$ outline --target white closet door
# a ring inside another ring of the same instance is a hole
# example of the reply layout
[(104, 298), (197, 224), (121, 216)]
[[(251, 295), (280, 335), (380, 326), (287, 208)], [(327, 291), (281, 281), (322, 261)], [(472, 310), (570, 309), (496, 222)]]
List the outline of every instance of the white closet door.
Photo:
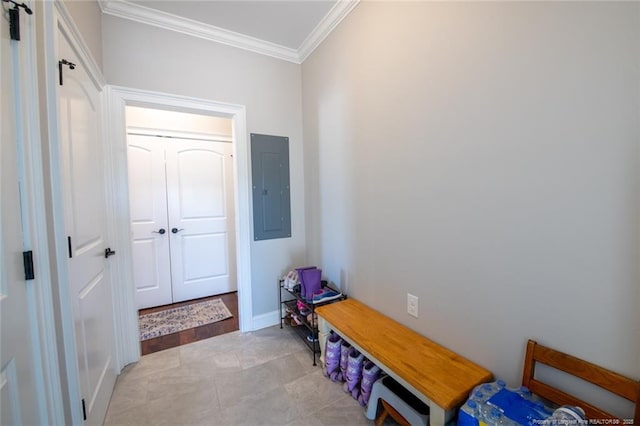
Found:
[(154, 136), (128, 135), (128, 171), (134, 277), (137, 307), (140, 309), (172, 303), (169, 239), (167, 212), (165, 165), (165, 140)]
[(171, 258), (173, 301), (177, 302), (237, 290), (235, 272), (235, 239), (233, 198), (232, 147), (231, 143), (187, 140), (183, 139), (172, 139), (167, 142), (166, 157), (168, 210), (171, 243)]

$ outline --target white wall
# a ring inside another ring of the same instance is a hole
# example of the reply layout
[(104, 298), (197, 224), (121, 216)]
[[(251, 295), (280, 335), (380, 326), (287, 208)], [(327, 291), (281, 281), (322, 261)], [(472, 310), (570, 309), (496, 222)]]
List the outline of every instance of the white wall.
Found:
[(96, 0), (63, 0), (64, 4), (69, 12), (74, 22), (78, 28), (84, 41), (89, 49), (93, 58), (101, 70), (103, 65), (102, 58), (102, 31), (101, 10)]
[[(640, 375), (639, 257), (640, 91), (640, 7), (639, 3), (531, 2), (362, 2), (302, 66), (308, 237), (310, 261), (323, 266), (326, 275), (354, 297), (482, 365), (513, 385), (520, 384), (525, 342), (530, 338), (638, 379)], [(419, 296), (419, 320), (406, 315), (407, 291)], [(605, 406), (631, 417), (631, 405), (604, 401)]]
[(248, 132), (288, 136), (290, 141), (292, 223), (292, 238), (253, 242), (251, 248), (252, 262), (253, 316), (274, 312), (277, 308), (277, 278), (294, 266), (305, 263), (305, 244), (304, 193), (302, 154), (301, 76), (299, 65), (256, 54), (204, 40), (109, 16), (103, 16), (103, 51), (104, 73), (109, 84), (238, 104), (246, 106)]

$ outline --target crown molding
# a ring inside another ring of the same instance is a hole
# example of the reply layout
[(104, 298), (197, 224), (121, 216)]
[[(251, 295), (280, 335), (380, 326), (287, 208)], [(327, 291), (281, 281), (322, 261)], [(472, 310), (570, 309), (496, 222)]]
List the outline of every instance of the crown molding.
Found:
[(304, 41), (297, 51), (300, 63), (304, 62), (311, 54), (352, 10), (359, 4), (360, 0), (338, 0), (336, 3)]
[(295, 63), (300, 64), (310, 55), (347, 15), (353, 10), (360, 0), (338, 0), (332, 8), (314, 29), (297, 50), (249, 36), (167, 13), (123, 0), (98, 0), (102, 13), (165, 29), (250, 51)]
[(296, 50), (225, 29), (184, 18), (136, 4), (120, 0), (102, 0), (100, 4), (104, 13), (110, 15), (166, 29), (220, 43), (261, 54), (296, 63), (300, 63), (298, 54)]

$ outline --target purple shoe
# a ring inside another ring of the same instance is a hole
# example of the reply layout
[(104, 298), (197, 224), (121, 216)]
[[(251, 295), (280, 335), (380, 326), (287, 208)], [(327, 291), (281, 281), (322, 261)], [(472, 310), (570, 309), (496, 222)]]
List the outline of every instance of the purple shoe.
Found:
[(332, 332), (330, 336), (326, 339), (325, 354), (325, 366), (323, 372), (326, 377), (330, 377), (335, 372), (339, 370), (341, 352), (342, 338), (337, 334)]
[(300, 292), (301, 297), (304, 299), (306, 298), (306, 287), (304, 279), (303, 272), (304, 270), (315, 269), (317, 268), (314, 266), (308, 266), (306, 267), (296, 268), (296, 270), (300, 284), (301, 289)]
[(348, 362), (346, 374), (346, 381), (343, 388), (346, 392), (350, 393), (356, 399), (358, 398), (360, 391), (359, 385), (362, 377), (362, 372), (364, 360), (364, 355), (354, 348), (351, 348), (349, 352)]
[(321, 282), (322, 270), (317, 268), (313, 269), (305, 269), (301, 271), (301, 281), (303, 284), (304, 291), (301, 294), (302, 298), (308, 301), (313, 301), (313, 294), (321, 289)]
[(366, 406), (370, 397), (372, 387), (375, 381), (380, 377), (381, 371), (379, 367), (372, 362), (367, 359), (364, 363), (362, 375), (362, 379), (360, 387), (361, 392), (358, 398), (358, 400), (361, 406)]
[(341, 345), (341, 349), (339, 369), (331, 375), (331, 380), (335, 382), (341, 382), (346, 380), (346, 372), (348, 361), (348, 356), (350, 348), (350, 344), (344, 340)]

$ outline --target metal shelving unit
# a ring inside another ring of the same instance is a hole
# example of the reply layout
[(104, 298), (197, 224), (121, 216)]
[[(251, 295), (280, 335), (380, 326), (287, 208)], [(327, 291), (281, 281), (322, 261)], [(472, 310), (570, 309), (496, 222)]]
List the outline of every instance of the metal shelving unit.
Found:
[[(300, 337), (312, 353), (313, 359), (313, 366), (317, 365), (316, 358), (316, 354), (320, 354), (321, 351), (318, 336), (318, 321), (315, 313), (315, 309), (320, 306), (346, 299), (345, 295), (339, 298), (324, 302), (314, 304), (302, 298), (300, 292), (296, 292), (285, 287), (283, 278), (278, 280), (279, 296), (280, 318), (280, 329), (284, 327), (287, 316), (287, 308), (293, 314), (297, 314), (302, 323), (294, 327), (289, 325)], [(311, 312), (306, 315), (299, 314), (298, 306), (298, 300)], [(331, 290), (338, 291), (329, 286), (325, 286)], [(310, 321), (306, 318), (310, 316)], [(311, 340), (307, 337), (311, 335)]]

